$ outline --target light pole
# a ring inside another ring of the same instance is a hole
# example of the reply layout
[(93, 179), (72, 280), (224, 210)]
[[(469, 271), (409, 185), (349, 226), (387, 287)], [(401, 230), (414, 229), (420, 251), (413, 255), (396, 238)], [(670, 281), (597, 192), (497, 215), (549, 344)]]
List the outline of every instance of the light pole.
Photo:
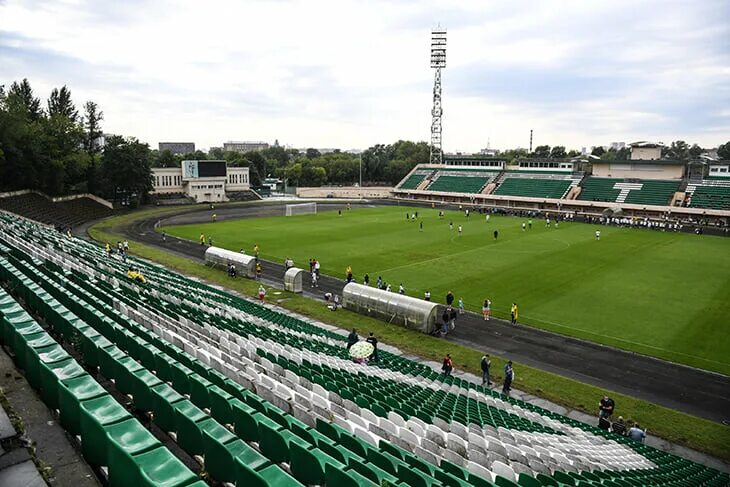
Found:
[(359, 153), (359, 187), (360, 197), (362, 200), (362, 153)]

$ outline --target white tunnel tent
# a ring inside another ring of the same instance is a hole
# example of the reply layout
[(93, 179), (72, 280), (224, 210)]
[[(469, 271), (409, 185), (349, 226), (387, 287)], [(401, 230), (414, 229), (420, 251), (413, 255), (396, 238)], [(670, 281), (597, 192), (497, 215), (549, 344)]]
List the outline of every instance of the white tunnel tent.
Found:
[(430, 333), (436, 326), (439, 305), (435, 303), (355, 283), (348, 283), (343, 290), (343, 306), (347, 309), (363, 314), (379, 318), (390, 323), (398, 324), (410, 329), (418, 330), (424, 333)]
[(238, 274), (251, 278), (255, 278), (255, 258), (251, 256), (216, 247), (209, 247), (205, 253), (205, 260), (206, 264), (227, 266), (234, 263)]

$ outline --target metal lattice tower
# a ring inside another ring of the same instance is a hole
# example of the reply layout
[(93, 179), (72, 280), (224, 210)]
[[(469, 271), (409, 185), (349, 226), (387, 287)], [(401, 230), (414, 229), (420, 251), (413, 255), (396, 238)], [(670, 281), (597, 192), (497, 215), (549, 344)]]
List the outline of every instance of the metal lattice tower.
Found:
[(433, 29), (431, 35), (431, 68), (435, 69), (433, 92), (433, 102), (431, 132), (431, 140), (430, 163), (435, 164), (443, 164), (442, 137), (442, 96), (441, 69), (446, 67), (446, 29)]

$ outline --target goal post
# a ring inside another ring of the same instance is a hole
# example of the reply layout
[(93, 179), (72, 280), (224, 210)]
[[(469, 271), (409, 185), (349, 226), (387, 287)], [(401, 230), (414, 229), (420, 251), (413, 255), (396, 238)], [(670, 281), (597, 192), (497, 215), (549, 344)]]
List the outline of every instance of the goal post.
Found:
[(291, 216), (307, 214), (317, 214), (317, 202), (309, 202), (311, 203), (289, 204), (285, 205), (285, 216)]

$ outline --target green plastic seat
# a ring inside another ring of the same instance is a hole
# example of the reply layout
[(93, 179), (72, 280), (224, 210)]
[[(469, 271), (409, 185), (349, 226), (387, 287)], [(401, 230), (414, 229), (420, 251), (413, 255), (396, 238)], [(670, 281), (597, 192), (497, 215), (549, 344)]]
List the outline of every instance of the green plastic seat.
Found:
[(440, 484), (435, 478), (416, 468), (412, 468), (408, 466), (398, 468), (397, 478), (412, 487), (425, 487), (436, 486)]
[(262, 453), (274, 463), (280, 463), (288, 461), (289, 457), (289, 446), (283, 434), (284, 430), (276, 423), (266, 417), (266, 420), (260, 420), (258, 424), (259, 432), (259, 446)]
[(346, 470), (338, 468), (332, 464), (326, 464), (325, 469), (326, 481), (326, 485), (331, 485), (339, 487), (378, 487), (378, 485), (356, 471), (354, 470)]
[(59, 405), (59, 382), (64, 380), (82, 376), (88, 373), (72, 358), (66, 358), (68, 359), (52, 363), (41, 363), (39, 371), (40, 373), (40, 385), (41, 397), (48, 406), (52, 409), (58, 409)]
[(392, 485), (396, 485), (399, 481), (397, 477), (389, 473), (372, 463), (350, 460), (349, 465), (351, 469), (356, 471), (378, 485), (382, 485), (385, 481)]
[(525, 487), (542, 487), (542, 484), (535, 478), (531, 476), (524, 473), (520, 473), (518, 477), (518, 485)]
[(235, 432), (239, 437), (245, 441), (258, 441), (258, 423), (254, 416), (258, 413), (250, 406), (240, 401), (232, 403), (232, 412)]
[(133, 373), (129, 378), (132, 386), (133, 405), (136, 409), (142, 411), (152, 411), (154, 407), (152, 388), (158, 386), (162, 383), (159, 378), (144, 368)]
[(115, 378), (117, 363), (118, 360), (126, 356), (125, 352), (113, 344), (112, 346), (104, 349), (100, 349), (98, 358), (99, 360), (99, 369), (101, 374), (108, 379), (112, 379)]
[(109, 441), (105, 427), (131, 418), (131, 414), (111, 396), (107, 394), (100, 397), (81, 402), (80, 409), (80, 433), (82, 440), (82, 452), (87, 461), (93, 465), (108, 465), (108, 451)]
[(133, 417), (124, 421), (107, 426), (105, 430), (109, 438), (109, 482), (111, 487), (121, 487), (133, 484), (138, 480), (135, 475), (137, 467), (134, 460), (134, 456), (162, 446), (160, 442)]
[(102, 396), (107, 394), (106, 390), (95, 380), (90, 375), (86, 374), (77, 377), (61, 381), (59, 385), (59, 399), (60, 421), (63, 427), (72, 435), (79, 435), (81, 431), (80, 422), (80, 418), (81, 402)]
[[(25, 369), (26, 373), (26, 378), (32, 387), (36, 389), (40, 389), (40, 373), (41, 365), (45, 363), (53, 363), (70, 358), (70, 355), (64, 350), (62, 346), (46, 334), (37, 334), (36, 338), (23, 343), (26, 345), (23, 350), (15, 350), (17, 360), (20, 367)], [(29, 343), (45, 343), (49, 341), (46, 337), (51, 338), (51, 343), (44, 347), (32, 347)], [(22, 364), (19, 357), (25, 357)]]
[(190, 394), (190, 398), (193, 403), (202, 409), (210, 407), (209, 388), (213, 386), (213, 383), (198, 374), (194, 374), (189, 377), (191, 390)]
[(209, 392), (211, 416), (221, 423), (224, 424), (234, 424), (231, 401), (235, 398), (230, 394), (217, 385), (212, 385)]
[(323, 485), (325, 482), (325, 469), (327, 465), (331, 465), (340, 470), (344, 469), (345, 465), (325, 453), (321, 450), (316, 448), (309, 450), (297, 443), (290, 443), (290, 466), (292, 474), (299, 481), (306, 485)]
[(235, 459), (251, 448), (222, 426), (218, 425), (218, 428), (211, 428), (203, 431), (203, 442), (205, 465), (206, 470), (212, 477), (221, 482), (235, 482), (236, 478), (235, 469)]
[(185, 487), (197, 481), (198, 477), (192, 472), (166, 448), (161, 447), (133, 457), (138, 468), (138, 482), (129, 485), (133, 485), (143, 487)]
[(190, 455), (203, 454), (202, 435), (198, 423), (206, 420), (210, 420), (209, 416), (188, 400), (186, 399), (174, 404), (173, 408), (175, 412), (175, 429), (177, 433), (177, 444)]
[(162, 431), (169, 432), (176, 431), (174, 405), (184, 400), (184, 397), (167, 384), (163, 383), (156, 386), (151, 389), (152, 401), (153, 420)]
[(190, 394), (190, 377), (194, 372), (190, 368), (183, 364), (178, 362), (170, 363), (170, 368), (173, 388), (181, 394)]
[(133, 375), (144, 368), (130, 356), (126, 356), (116, 360), (115, 375), (115, 388), (124, 394), (133, 394), (134, 389), (133, 382)]

